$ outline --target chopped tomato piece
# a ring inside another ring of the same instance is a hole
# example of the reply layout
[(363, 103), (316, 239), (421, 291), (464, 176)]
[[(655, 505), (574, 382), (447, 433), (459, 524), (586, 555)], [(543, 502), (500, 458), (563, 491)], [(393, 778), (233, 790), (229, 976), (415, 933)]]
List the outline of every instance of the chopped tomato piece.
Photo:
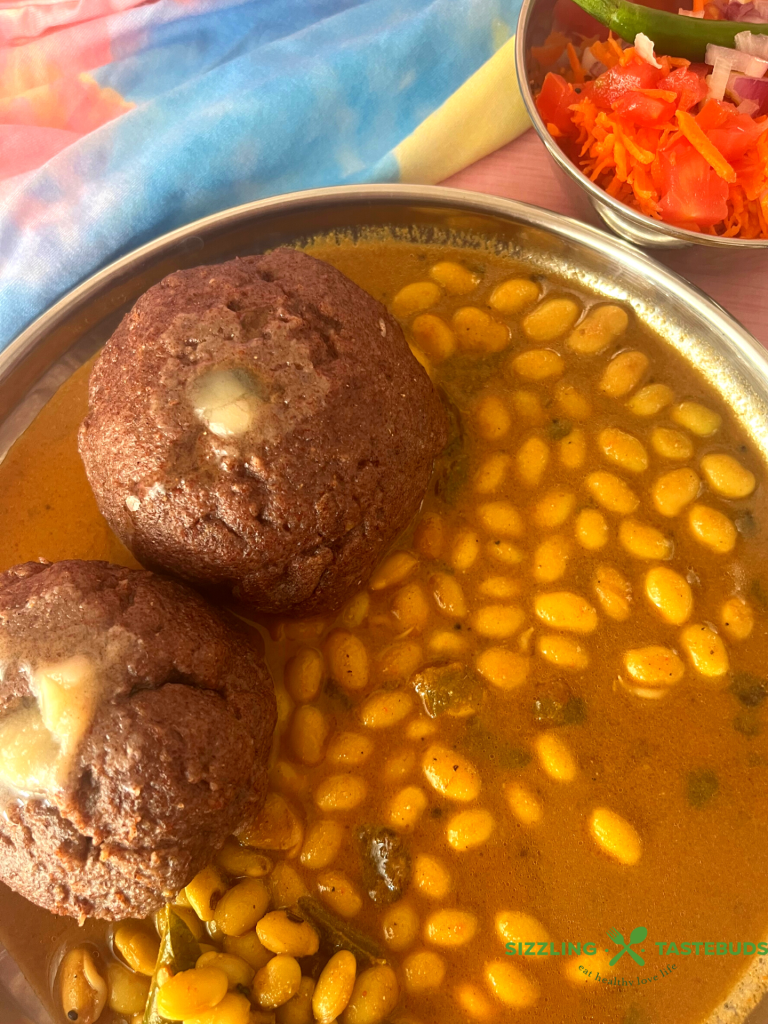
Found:
[(594, 81), (593, 98), (597, 104), (607, 110), (620, 100), (625, 93), (647, 89), (657, 88), (659, 80), (663, 77), (661, 72), (645, 61), (636, 58), (624, 65), (618, 64), (606, 71)]
[(678, 96), (678, 109), (688, 111), (703, 100), (707, 94), (707, 86), (704, 78), (689, 68), (680, 68), (676, 69), (659, 81), (657, 88), (675, 92)]
[(670, 101), (652, 97), (638, 91), (631, 91), (624, 94), (618, 102), (613, 105), (615, 112), (640, 127), (651, 128), (664, 126), (673, 116), (677, 105)]
[(660, 193), (659, 212), (665, 220), (681, 225), (696, 225), (701, 228), (710, 227), (724, 220), (727, 215), (728, 184), (717, 174), (687, 140), (682, 140), (673, 146), (659, 153), (652, 171), (655, 183)]
[(758, 123), (749, 115), (734, 113), (730, 119), (724, 123), (722, 127), (714, 128), (707, 131), (707, 136), (722, 154), (727, 161), (731, 162), (744, 156), (747, 150), (754, 145), (764, 129), (766, 125)]
[(735, 111), (734, 105), (724, 101), (709, 99), (702, 109), (696, 116), (696, 122), (703, 131), (707, 132), (711, 129), (720, 127), (726, 123)]
[(555, 125), (564, 135), (575, 135), (576, 131), (569, 108), (578, 101), (578, 96), (573, 87), (559, 74), (549, 72), (546, 76), (540, 93), (536, 99), (536, 106), (545, 123)]

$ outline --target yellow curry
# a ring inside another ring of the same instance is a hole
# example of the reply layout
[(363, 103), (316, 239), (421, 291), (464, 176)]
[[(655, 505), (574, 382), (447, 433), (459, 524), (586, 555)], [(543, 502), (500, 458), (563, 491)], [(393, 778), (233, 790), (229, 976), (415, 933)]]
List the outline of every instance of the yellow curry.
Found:
[[(42, 990), (55, 975), (51, 999), (60, 1020), (85, 1020), (101, 998), (101, 1020), (141, 1021), (151, 988), (150, 1014), (202, 1024), (380, 1024), (516, 1021), (540, 1024), (697, 1024), (708, 1018), (762, 951), (768, 928), (767, 800), (768, 594), (765, 465), (721, 399), (675, 352), (637, 322), (631, 310), (548, 279), (526, 277), (500, 255), (397, 243), (318, 243), (309, 251), (335, 265), (391, 308), (453, 412), (453, 435), (420, 516), (336, 619), (258, 623), (277, 688), (280, 716), (267, 805), (154, 922), (87, 923), (83, 932), (2, 892), (2, 938)], [(0, 467), (2, 567), (35, 558), (103, 558), (133, 564), (98, 514), (76, 452), (76, 427), (86, 409), (86, 367), (56, 396)], [(159, 924), (165, 949), (173, 926), (187, 953), (186, 970), (168, 958), (156, 972)]]

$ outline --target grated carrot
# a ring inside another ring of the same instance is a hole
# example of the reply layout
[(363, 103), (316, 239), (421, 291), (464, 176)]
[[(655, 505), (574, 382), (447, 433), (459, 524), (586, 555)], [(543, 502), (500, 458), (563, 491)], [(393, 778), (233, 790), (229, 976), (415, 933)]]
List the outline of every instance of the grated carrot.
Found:
[(574, 81), (580, 84), (585, 81), (584, 71), (579, 58), (572, 43), (569, 41), (566, 48), (569, 61), (574, 77)]
[[(707, 134), (721, 126), (729, 130), (735, 108), (732, 104), (703, 100), (696, 114), (677, 109), (667, 122), (651, 126), (639, 124), (632, 111), (619, 114), (617, 100), (606, 110), (605, 93), (593, 92), (589, 85), (572, 94), (577, 99), (567, 107), (573, 127), (569, 130), (549, 125), (550, 132), (571, 156), (584, 174), (619, 202), (625, 203), (656, 221), (665, 221), (663, 201), (669, 194), (668, 168), (676, 166), (675, 149), (690, 153), (693, 148), (728, 186), (724, 217), (718, 224), (687, 222), (678, 225), (713, 237), (768, 238), (768, 115), (753, 120), (765, 128), (731, 164)], [(594, 57), (608, 68), (638, 60), (633, 47), (623, 50), (611, 35), (607, 41), (589, 42)], [(565, 44), (569, 66), (564, 73), (578, 82), (591, 77), (582, 73), (577, 46)], [(680, 95), (670, 89), (648, 88), (635, 93), (676, 106)], [(662, 58), (658, 81), (673, 68), (689, 68), (690, 61)]]
[(736, 173), (732, 166), (728, 163), (717, 148), (710, 140), (692, 115), (684, 111), (678, 110), (676, 115), (681, 131), (694, 147), (722, 179), (730, 183), (736, 182)]

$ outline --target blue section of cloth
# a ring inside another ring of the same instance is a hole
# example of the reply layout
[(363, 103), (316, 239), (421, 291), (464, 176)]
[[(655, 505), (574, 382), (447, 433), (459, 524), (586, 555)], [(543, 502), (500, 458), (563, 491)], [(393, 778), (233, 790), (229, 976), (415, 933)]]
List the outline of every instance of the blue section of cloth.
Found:
[(92, 73), (100, 85), (114, 89), (137, 107), (78, 140), (35, 171), (16, 179), (0, 198), (0, 348), (73, 285), (118, 256), (172, 228), (233, 205), (284, 192), (335, 184), (399, 179), (394, 148), (493, 54), (501, 22), (513, 31), (520, 0), (260, 0), (232, 5), (200, 0), (182, 7), (170, 0), (112, 16), (112, 62)]

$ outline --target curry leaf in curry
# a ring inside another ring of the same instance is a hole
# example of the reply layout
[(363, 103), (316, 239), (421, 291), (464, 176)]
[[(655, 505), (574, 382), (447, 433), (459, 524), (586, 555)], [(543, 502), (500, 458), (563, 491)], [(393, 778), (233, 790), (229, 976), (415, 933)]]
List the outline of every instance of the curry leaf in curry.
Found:
[(744, 672), (734, 673), (731, 683), (731, 690), (740, 702), (747, 707), (755, 707), (761, 704), (768, 695), (768, 682), (750, 673)]
[(531, 760), (531, 754), (522, 747), (510, 742), (487, 728), (477, 719), (470, 719), (462, 736), (462, 747), (469, 755), (478, 759), (493, 762), (499, 769), (517, 770), (526, 766)]
[(472, 711), (478, 707), (482, 698), (482, 686), (473, 671), (458, 661), (447, 665), (430, 667), (414, 675), (411, 680), (413, 687), (420, 697), (425, 710), (430, 717), (435, 718), (445, 713)]
[(570, 695), (567, 700), (563, 701), (550, 694), (542, 694), (535, 697), (533, 703), (533, 715), (536, 722), (543, 725), (552, 726), (559, 726), (583, 723), (586, 717), (586, 704), (582, 697)]
[(715, 796), (719, 789), (719, 781), (715, 772), (710, 769), (701, 769), (689, 773), (687, 780), (687, 795), (688, 801), (694, 808), (701, 808)]
[(339, 918), (313, 897), (301, 897), (298, 901), (298, 906), (305, 919), (312, 923), (319, 933), (323, 949), (330, 956), (342, 949), (350, 951), (361, 965), (366, 965), (385, 962), (385, 958), (381, 949), (373, 939), (346, 921)]
[(173, 974), (194, 968), (200, 955), (200, 946), (185, 922), (178, 916), (170, 905), (166, 905), (157, 913), (156, 922), (160, 935), (160, 944), (156, 966), (151, 982), (144, 1013), (143, 1024), (165, 1024), (166, 1018), (160, 1015), (155, 1008), (160, 972), (169, 971)]

